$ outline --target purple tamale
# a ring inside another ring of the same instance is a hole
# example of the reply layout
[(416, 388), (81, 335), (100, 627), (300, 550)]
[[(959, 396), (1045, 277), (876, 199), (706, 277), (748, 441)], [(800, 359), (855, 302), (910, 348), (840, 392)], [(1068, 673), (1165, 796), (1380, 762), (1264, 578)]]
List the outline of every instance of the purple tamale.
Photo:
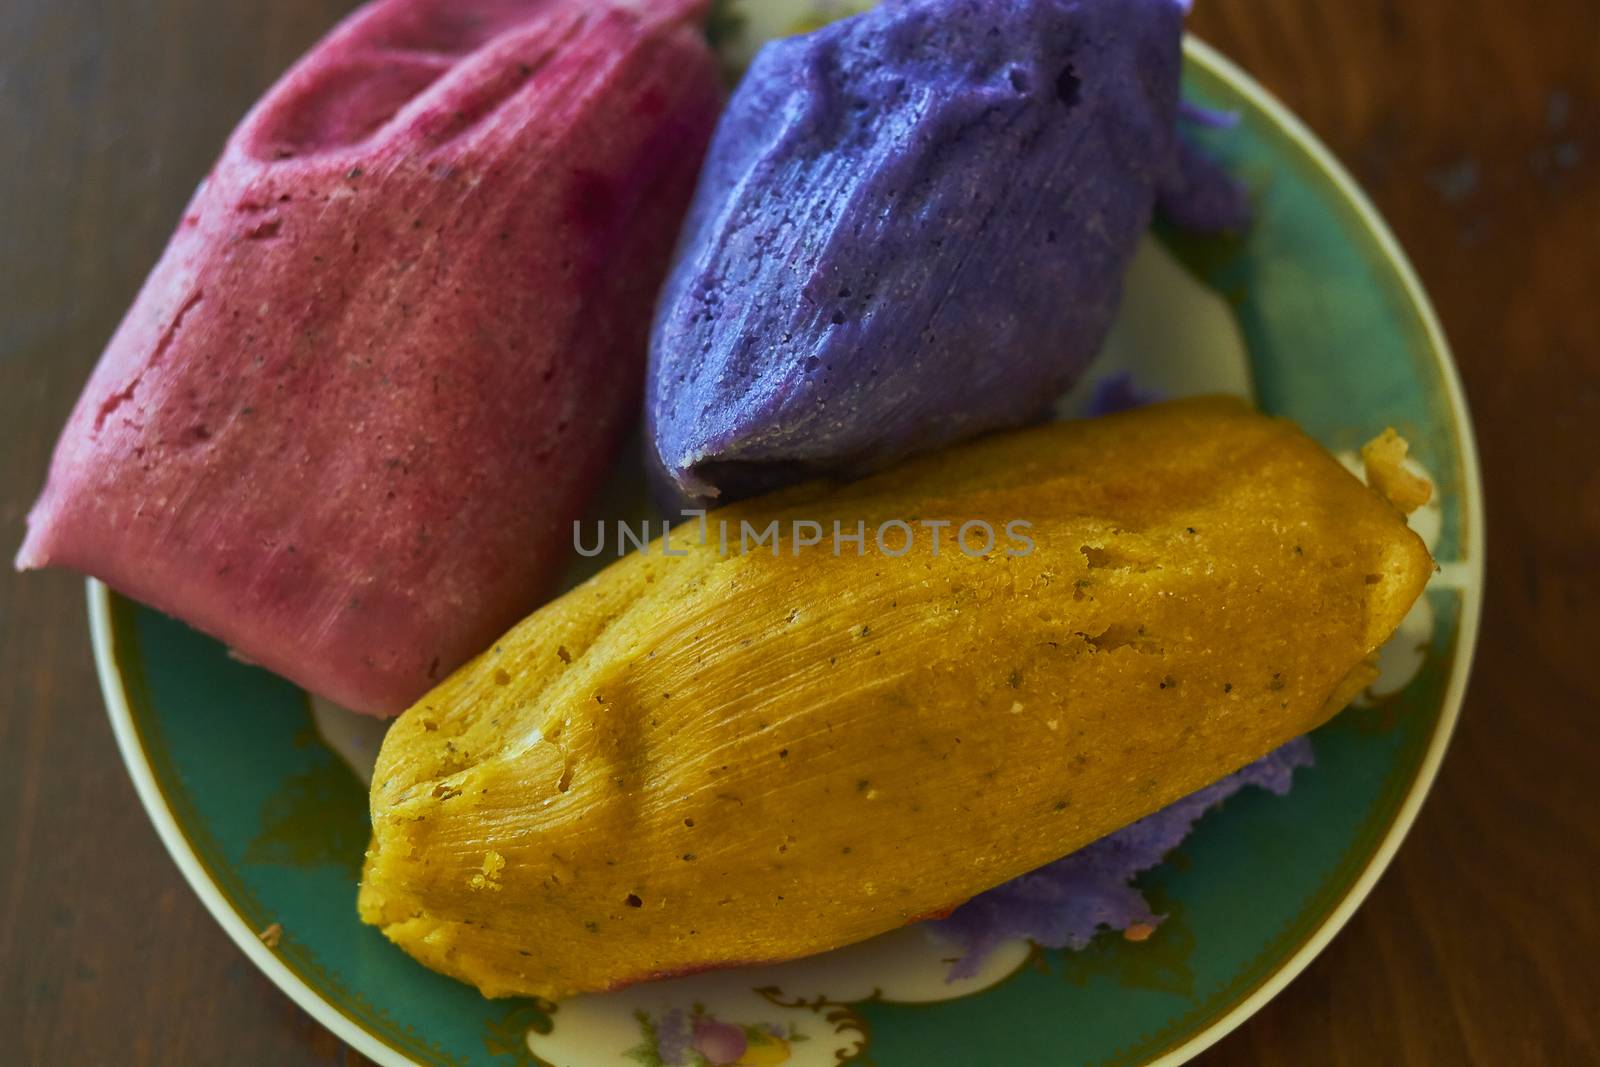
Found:
[(1083, 373), (1113, 321), (1125, 269), (1160, 199), (1186, 224), (1226, 226), (1240, 221), (1240, 194), (1177, 139), (1183, 8), (1174, 0), (891, 0), (875, 9), (804, 36), (771, 42), (757, 56), (720, 123), (654, 324), (646, 406), (654, 467), (682, 496), (722, 502), (812, 475), (864, 473), (916, 452), (1036, 418)]

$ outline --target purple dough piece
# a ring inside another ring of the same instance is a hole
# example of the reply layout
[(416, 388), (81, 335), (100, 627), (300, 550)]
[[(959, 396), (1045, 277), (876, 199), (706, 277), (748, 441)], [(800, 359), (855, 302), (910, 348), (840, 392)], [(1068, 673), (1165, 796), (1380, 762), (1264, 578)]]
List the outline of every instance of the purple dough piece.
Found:
[(1232, 232), (1244, 229), (1251, 219), (1251, 208), (1246, 189), (1239, 181), (1212, 163), (1204, 154), (1180, 137), (1177, 143), (1177, 164), (1158, 193), (1157, 208), (1168, 221), (1182, 229), (1203, 232)]
[(1222, 130), (1235, 128), (1240, 123), (1240, 114), (1235, 111), (1205, 107), (1186, 100), (1180, 102), (1179, 111), (1180, 121), (1204, 128)]
[(1114, 414), (1143, 407), (1166, 399), (1160, 392), (1138, 386), (1130, 372), (1124, 371), (1114, 374), (1097, 383), (1093, 390), (1088, 407), (1088, 414), (1092, 417)]
[(936, 930), (959, 946), (962, 954), (947, 976), (952, 980), (975, 975), (988, 954), (1004, 942), (1024, 937), (1048, 948), (1083, 949), (1101, 928), (1124, 930), (1138, 924), (1158, 925), (1163, 918), (1153, 913), (1141, 893), (1130, 884), (1137, 875), (1159, 864), (1188, 834), (1205, 812), (1247, 786), (1258, 786), (1282, 797), (1290, 791), (1294, 770), (1314, 763), (1310, 738), (1299, 737), (1231, 775), (1065, 857), (975, 897), (935, 924)]
[(1240, 191), (1178, 140), (1182, 5), (1175, 0), (889, 0), (869, 12), (762, 48), (719, 125), (654, 325), (646, 408), (655, 474), (691, 499), (723, 502), (816, 475), (856, 475), (987, 430), (1031, 422), (1077, 380), (1104, 340), (1120, 299), (1123, 274), (1158, 202), (1185, 224), (1227, 228), (1239, 223)]

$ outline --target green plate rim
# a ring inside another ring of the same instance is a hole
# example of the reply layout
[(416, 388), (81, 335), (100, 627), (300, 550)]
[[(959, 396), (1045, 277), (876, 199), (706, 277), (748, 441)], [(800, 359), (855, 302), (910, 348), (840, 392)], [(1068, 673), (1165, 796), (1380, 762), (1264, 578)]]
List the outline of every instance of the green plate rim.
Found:
[[(1185, 59), (1250, 102), (1315, 164), (1392, 267), (1437, 363), (1455, 425), (1464, 505), (1460, 560), (1466, 571), (1453, 659), (1434, 730), (1406, 795), (1357, 876), (1323, 918), (1277, 966), (1196, 1031), (1147, 1061), (1154, 1067), (1167, 1067), (1188, 1061), (1232, 1031), (1262, 1007), (1307, 966), (1348, 921), (1388, 866), (1416, 817), (1436, 775), (1460, 714), (1480, 624), (1485, 548), (1481, 474), (1469, 409), (1447, 340), (1415, 271), (1377, 210), (1337, 159), (1294, 114), (1243, 70), (1212, 47), (1190, 35), (1184, 41)], [(88, 614), (97, 672), (118, 747), (143, 805), (165, 847), (202, 903), (248, 958), (302, 1009), (357, 1051), (385, 1067), (428, 1067), (408, 1052), (367, 1027), (333, 1000), (319, 993), (302, 974), (260, 940), (257, 932), (192, 845), (153, 767), (133, 710), (118, 653), (115, 595), (97, 579), (87, 581)]]

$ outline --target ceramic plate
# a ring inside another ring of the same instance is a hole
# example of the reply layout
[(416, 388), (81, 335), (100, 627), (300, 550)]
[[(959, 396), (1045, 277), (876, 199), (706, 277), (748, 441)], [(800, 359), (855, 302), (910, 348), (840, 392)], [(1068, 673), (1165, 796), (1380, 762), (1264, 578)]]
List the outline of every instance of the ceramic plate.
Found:
[[(1204, 134), (1205, 144), (1251, 186), (1259, 220), (1244, 238), (1199, 240), (1158, 232), (1139, 251), (1118, 325), (1097, 374), (1128, 373), (1139, 388), (1172, 395), (1211, 391), (1246, 393), (1346, 456), (1385, 425), (1397, 427), (1438, 489), (1436, 504), (1413, 518), (1442, 567), (1383, 658), (1383, 676), (1356, 705), (1314, 735), (1315, 766), (1300, 770), (1287, 798), (1248, 789), (1207, 814), (1179, 851), (1137, 883), (1165, 921), (1143, 943), (1105, 932), (1082, 951), (1039, 950), (1022, 941), (1002, 947), (974, 977), (949, 981), (949, 947), (919, 925), (855, 947), (783, 966), (734, 970), (563, 1002), (482, 1000), (472, 989), (426, 971), (356, 919), (355, 888), (369, 825), (362, 781), (377, 742), (370, 723), (313, 703), (293, 685), (232, 658), (215, 642), (90, 582), (90, 614), (100, 676), (121, 749), (146, 808), (193, 888), (241, 948), (284, 991), (339, 1036), (379, 1063), (607, 1067), (857, 1063), (893, 1067), (981, 1063), (1132, 1064), (1181, 1062), (1237, 1025), (1300, 971), (1344, 923), (1392, 857), (1432, 782), (1460, 705), (1478, 624), (1483, 550), (1480, 485), (1468, 416), (1445, 342), (1413, 272), (1370, 204), (1312, 135), (1249, 78), (1205, 45), (1188, 42), (1186, 92), (1197, 103), (1238, 113), (1237, 126)], [(840, 14), (844, 5), (762, 2), (758, 17), (718, 17), (718, 38), (734, 66), (765, 36)], [(635, 511), (634, 480), (623, 476), (608, 496), (612, 513)], [(1088, 385), (1063, 402), (1065, 415), (1082, 404)]]

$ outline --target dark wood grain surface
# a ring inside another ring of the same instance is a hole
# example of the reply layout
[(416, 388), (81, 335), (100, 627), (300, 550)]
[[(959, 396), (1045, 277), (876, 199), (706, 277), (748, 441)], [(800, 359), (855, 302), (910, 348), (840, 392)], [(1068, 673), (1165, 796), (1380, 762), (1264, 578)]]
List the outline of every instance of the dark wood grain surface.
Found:
[[(1600, 6), (1593, 0), (1200, 0), (1192, 27), (1248, 68), (1315, 128), (1365, 184), (1411, 254), (1452, 338), (1476, 417), (1488, 489), (1490, 561), (1485, 627), (1464, 718), (1438, 784), (1399, 858), (1344, 933), (1283, 995), (1204, 1057), (1205, 1064), (1571, 1064), (1600, 1062), (1600, 426)], [(228, 130), (277, 73), (350, 5), (344, 0), (7, 0), (0, 8), (0, 522), (0, 546), (17, 546), (56, 433), (88, 371)], [(93, 677), (79, 580), (64, 574), (0, 575), (0, 1064), (364, 1064), (262, 978), (208, 917), (160, 846), (117, 756)]]

